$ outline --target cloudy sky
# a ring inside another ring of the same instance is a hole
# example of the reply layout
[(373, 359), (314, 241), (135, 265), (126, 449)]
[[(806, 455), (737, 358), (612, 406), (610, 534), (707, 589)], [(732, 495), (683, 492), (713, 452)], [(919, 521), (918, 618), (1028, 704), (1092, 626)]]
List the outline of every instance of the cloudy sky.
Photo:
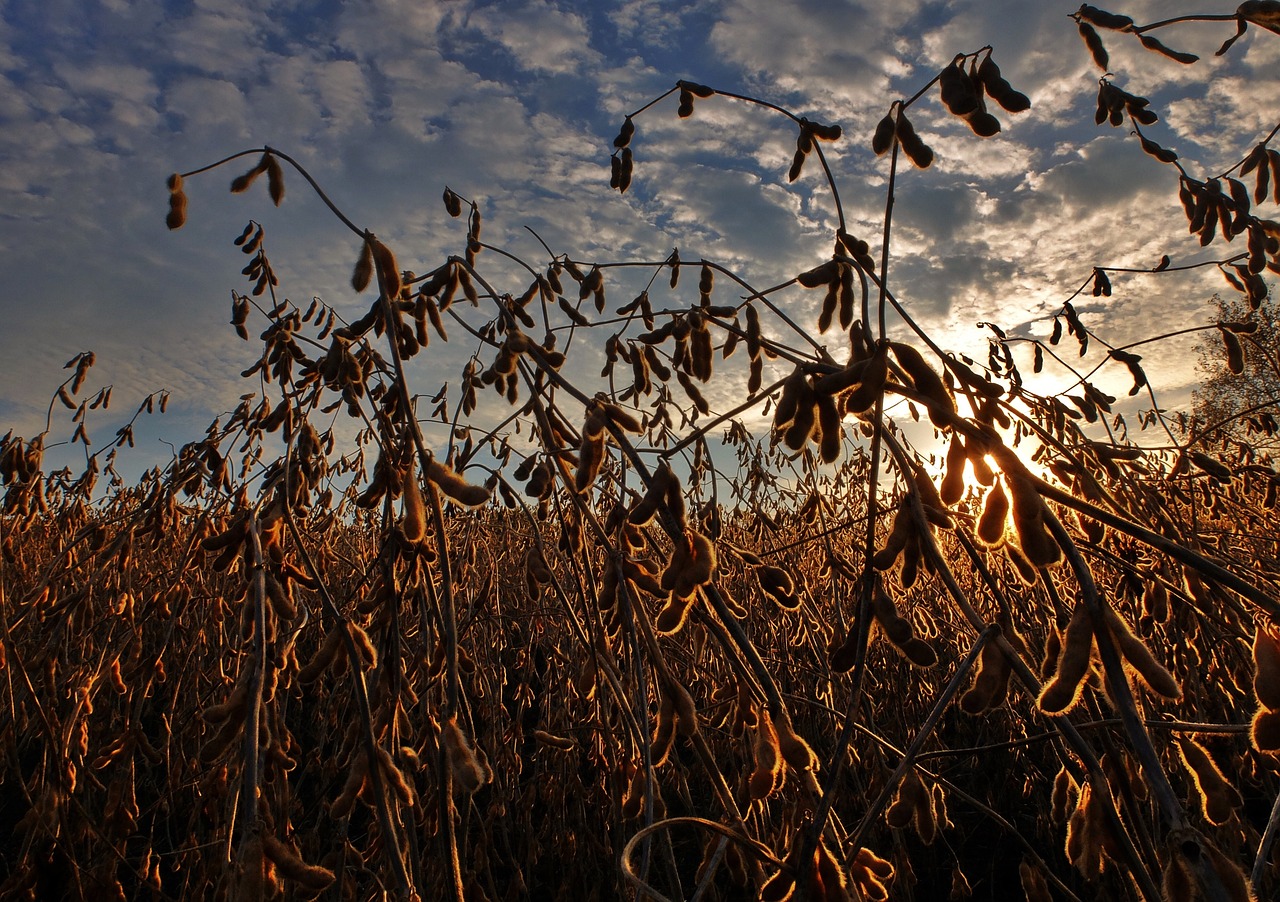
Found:
[[(463, 247), (465, 226), (445, 215), (440, 197), (445, 184), (482, 206), (486, 240), (543, 267), (547, 259), (530, 228), (556, 250), (583, 261), (661, 260), (676, 246), (684, 260), (713, 259), (763, 288), (829, 256), (834, 209), (812, 162), (794, 186), (785, 182), (796, 133), (783, 118), (721, 98), (700, 100), (693, 118), (678, 120), (673, 96), (637, 118), (635, 183), (624, 197), (608, 188), (608, 152), (623, 117), (683, 78), (762, 98), (845, 129), (845, 139), (825, 146), (854, 232), (878, 247), (888, 162), (870, 153), (870, 133), (893, 99), (910, 96), (955, 54), (991, 44), (1007, 79), (1033, 99), (1031, 112), (1002, 116), (1002, 134), (978, 140), (932, 96), (910, 114), (938, 157), (931, 170), (907, 170), (899, 185), (890, 280), (911, 312), (944, 347), (986, 357), (980, 320), (994, 320), (1016, 335), (1047, 336), (1052, 315), (1095, 266), (1151, 267), (1167, 252), (1176, 265), (1226, 256), (1237, 247), (1203, 249), (1187, 236), (1173, 169), (1146, 156), (1126, 129), (1093, 125), (1098, 75), (1071, 21), (1073, 1), (733, 0), (319, 2), (219, 0), (0, 0), (0, 322), (0, 432), (39, 433), (67, 358), (90, 349), (98, 356), (87, 386), (114, 385), (112, 409), (88, 422), (98, 447), (151, 390), (171, 391), (170, 412), (139, 427), (136, 467), (169, 459), (168, 446), (199, 437), (210, 420), (260, 385), (238, 377), (257, 357), (227, 324), (232, 290), (248, 290), (233, 240), (251, 216), (262, 223), (282, 294), (305, 306), (317, 295), (354, 319), (369, 306), (347, 284), (358, 245), (291, 171), (284, 206), (272, 208), (262, 187), (231, 197), (226, 184), (253, 160), (188, 180), (189, 223), (177, 233), (165, 230), (165, 178), (247, 148), (275, 145), (305, 165), (350, 218), (391, 244), (405, 268), (426, 272)], [(1178, 152), (1192, 173), (1215, 175), (1239, 160), (1280, 118), (1280, 37), (1253, 29), (1222, 59), (1212, 54), (1235, 26), (1220, 22), (1163, 29), (1164, 43), (1201, 54), (1201, 63), (1185, 67), (1143, 50), (1131, 36), (1106, 35), (1118, 86), (1150, 98), (1161, 119), (1148, 134)], [(1115, 276), (1111, 298), (1079, 300), (1087, 323), (1117, 345), (1211, 318), (1207, 298), (1226, 284), (1208, 268), (1180, 276)], [(1190, 343), (1150, 350), (1145, 363), (1164, 402), (1184, 401), (1194, 370)], [(433, 346), (415, 362), (416, 387), (425, 392), (454, 380), (471, 346)], [(1134, 0), (1114, 8), (1142, 22), (1189, 12), (1232, 13), (1232, 3)], [(821, 293), (793, 290), (777, 300), (813, 333)], [(696, 301), (696, 281), (686, 278), (677, 293), (654, 290), (658, 307)], [(610, 284), (611, 307), (631, 299), (637, 271)], [(708, 392), (721, 410), (741, 398), (741, 379)], [(1119, 367), (1098, 376), (1101, 387), (1123, 396), (1129, 378)], [(528, 280), (490, 263), (505, 292), (521, 293)], [(54, 439), (70, 435), (65, 412), (57, 412)], [(843, 339), (830, 332), (821, 339), (842, 359)], [(597, 365), (603, 349), (583, 346), (580, 356)]]

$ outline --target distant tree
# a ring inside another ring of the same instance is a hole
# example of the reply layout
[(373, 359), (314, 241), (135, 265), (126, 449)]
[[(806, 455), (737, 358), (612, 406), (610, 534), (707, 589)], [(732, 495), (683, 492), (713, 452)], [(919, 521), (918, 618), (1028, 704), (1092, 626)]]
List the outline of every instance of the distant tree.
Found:
[(1257, 310), (1252, 311), (1245, 297), (1224, 297), (1215, 294), (1213, 298), (1220, 329), (1205, 333), (1197, 348), (1202, 382), (1192, 398), (1196, 425), (1201, 429), (1217, 426), (1221, 438), (1244, 443), (1274, 455), (1280, 451), (1280, 324), (1280, 313), (1273, 295), (1263, 300)]

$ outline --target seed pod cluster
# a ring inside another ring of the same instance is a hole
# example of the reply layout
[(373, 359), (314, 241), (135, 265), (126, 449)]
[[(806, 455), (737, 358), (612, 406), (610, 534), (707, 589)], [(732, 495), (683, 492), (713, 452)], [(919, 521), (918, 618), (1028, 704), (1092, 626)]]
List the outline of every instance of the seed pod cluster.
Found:
[(922, 395), (929, 405), (929, 413), (931, 421), (940, 428), (950, 428), (956, 412), (955, 399), (950, 390), (940, 376), (914, 347), (896, 342), (888, 342), (901, 368), (911, 381), (913, 387)]
[(1273, 202), (1280, 203), (1280, 151), (1268, 147), (1264, 144), (1258, 144), (1246, 157), (1240, 171), (1242, 177), (1256, 171), (1253, 200), (1255, 204), (1263, 204), (1267, 199), (1270, 190)]
[(634, 526), (641, 527), (649, 524), (655, 516), (660, 505), (665, 505), (675, 519), (683, 523), (685, 515), (684, 501), (679, 481), (665, 461), (654, 472), (645, 495), (633, 505), (627, 515), (627, 521)]
[(832, 463), (839, 457), (843, 440), (842, 415), (837, 395), (830, 391), (818, 391), (810, 377), (798, 367), (784, 383), (776, 405), (773, 423), (773, 436), (780, 437), (789, 448), (798, 451), (803, 449), (811, 439), (817, 443), (823, 463)]
[(910, 621), (900, 615), (892, 598), (886, 590), (882, 581), (878, 581), (873, 594), (873, 610), (876, 622), (882, 632), (902, 655), (915, 666), (923, 668), (932, 667), (937, 661), (937, 654), (929, 643), (915, 635), (915, 630)]
[[(632, 149), (627, 145), (612, 154), (610, 160), (610, 188), (619, 190), (620, 194), (625, 194), (632, 184), (634, 172), (634, 158)], [(630, 124), (629, 116), (625, 123)], [(626, 129), (624, 124), (624, 134)]]
[(593, 298), (597, 312), (603, 312), (606, 301), (605, 285), (602, 270), (597, 266), (593, 266), (584, 276), (579, 285), (579, 301), (584, 301), (589, 297)]
[(1067, 857), (1086, 879), (1094, 879), (1101, 873), (1107, 860), (1122, 860), (1120, 847), (1106, 815), (1104, 798), (1087, 782), (1080, 789), (1078, 803), (1068, 821), (1065, 849)]
[(962, 56), (958, 56), (939, 74), (939, 82), (942, 101), (951, 113), (964, 120), (979, 137), (990, 137), (998, 133), (1001, 127), (999, 120), (986, 109), (982, 82), (978, 76), (976, 57), (973, 62), (972, 71), (966, 71)]
[(866, 847), (861, 847), (854, 857), (850, 870), (849, 878), (859, 895), (854, 898), (864, 898), (870, 902), (887, 902), (889, 895), (887, 885), (894, 877), (895, 870), (891, 862), (880, 857)]
[(716, 93), (714, 89), (706, 85), (685, 80), (681, 80), (676, 83), (679, 90), (679, 105), (678, 115), (682, 118), (686, 118), (692, 115), (693, 110), (694, 98), (709, 98)]
[(872, 139), (872, 149), (878, 155), (884, 155), (896, 141), (914, 165), (921, 169), (927, 168), (933, 163), (934, 151), (920, 139), (900, 103), (895, 103), (888, 114), (878, 123)]
[(691, 528), (686, 528), (683, 535), (674, 539), (672, 556), (668, 566), (663, 572), (660, 581), (661, 588), (670, 592), (673, 600), (687, 600), (694, 597), (697, 588), (710, 581), (716, 566), (716, 557), (714, 545), (708, 537)]
[(882, 395), (889, 376), (887, 344), (878, 344), (866, 358), (859, 360), (851, 360), (844, 370), (821, 377), (814, 389), (821, 393), (835, 393), (838, 397), (838, 408), (844, 412), (857, 415), (871, 410)]
[(1046, 507), (1033, 482), (1021, 472), (1006, 467), (1005, 480), (1011, 496), (1010, 521), (1012, 535), (1025, 559), (1035, 567), (1046, 567), (1059, 563), (1062, 558), (1062, 550), (1050, 533), (1044, 521)]
[[(1038, 704), (1044, 713), (1056, 715), (1069, 710), (1078, 700), (1089, 668), (1094, 647), (1095, 621), (1083, 603), (1078, 604), (1063, 634), (1054, 677), (1043, 689)], [(1133, 671), (1153, 694), (1165, 700), (1173, 701), (1181, 698), (1181, 687), (1170, 671), (1157, 661), (1145, 643), (1133, 633), (1123, 618), (1107, 605), (1103, 613), (1103, 624), (1109, 636), (1115, 643), (1128, 670)]]
[(854, 274), (853, 265), (842, 259), (834, 259), (797, 275), (797, 282), (803, 287), (811, 289), (825, 287), (826, 291), (818, 322), (819, 332), (825, 332), (831, 325), (838, 309), (840, 328), (847, 330), (853, 324), (855, 300), (853, 279)]
[(268, 287), (278, 286), (278, 280), (261, 245), (263, 234), (263, 229), (259, 225), (251, 239), (242, 246), (242, 252), (253, 255), (249, 262), (240, 272), (250, 280), (256, 282), (251, 292), (253, 296), (260, 297), (265, 293)]
[(837, 125), (826, 125), (814, 122), (802, 117), (799, 121), (799, 131), (796, 149), (788, 174), (788, 182), (794, 182), (800, 175), (805, 161), (813, 149), (815, 140), (836, 141), (842, 136), (842, 128)]
[[(1252, 902), (1255, 898), (1249, 887), (1247, 878), (1239, 864), (1229, 858), (1203, 835), (1189, 827), (1180, 827), (1169, 831), (1165, 841), (1166, 863), (1162, 882), (1165, 899), (1169, 902), (1189, 902), (1209, 898), (1224, 898), (1234, 902)], [(1218, 884), (1211, 891), (1206, 884)]]
[(1158, 114), (1149, 108), (1149, 98), (1129, 93), (1117, 87), (1108, 78), (1102, 78), (1099, 83), (1095, 121), (1099, 126), (1105, 122), (1114, 127), (1122, 125), (1126, 115), (1141, 125), (1150, 125), (1158, 121)]
[(931, 845), (936, 838), (939, 825), (945, 822), (945, 812), (939, 809), (940, 793), (930, 791), (925, 785), (916, 769), (912, 767), (907, 771), (898, 787), (894, 802), (886, 810), (886, 822), (895, 829), (903, 829), (914, 824), (919, 837), (925, 845)]
[(1176, 701), (1182, 697), (1181, 687), (1170, 671), (1157, 661), (1147, 645), (1132, 631), (1127, 622), (1108, 604), (1104, 609), (1104, 622), (1127, 667), (1137, 674), (1144, 684), (1153, 694), (1167, 701)]

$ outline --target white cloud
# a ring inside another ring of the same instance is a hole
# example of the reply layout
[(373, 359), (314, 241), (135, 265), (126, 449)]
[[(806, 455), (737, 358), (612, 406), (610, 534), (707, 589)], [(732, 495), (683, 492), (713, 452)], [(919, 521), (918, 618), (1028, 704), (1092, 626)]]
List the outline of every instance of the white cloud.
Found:
[(584, 67), (598, 62), (601, 55), (591, 47), (591, 39), (583, 16), (560, 9), (549, 3), (539, 0), (519, 7), (508, 3), (488, 6), (476, 11), (469, 17), (468, 24), (506, 49), (522, 69), (535, 73), (565, 75), (580, 72)]

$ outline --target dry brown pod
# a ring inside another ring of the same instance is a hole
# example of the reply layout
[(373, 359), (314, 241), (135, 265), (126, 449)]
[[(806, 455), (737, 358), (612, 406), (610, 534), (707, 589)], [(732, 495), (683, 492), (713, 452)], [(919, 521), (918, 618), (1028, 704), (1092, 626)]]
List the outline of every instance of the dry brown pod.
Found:
[(795, 610), (799, 605), (799, 600), (795, 592), (795, 586), (790, 573), (782, 568), (770, 565), (757, 568), (755, 572), (759, 585), (766, 595), (781, 607), (788, 610)]
[[(181, 180), (178, 176), (178, 186), (175, 190), (172, 186), (169, 197), (169, 208), (166, 218), (166, 225), (171, 230), (176, 230), (182, 227), (186, 221), (187, 197), (181, 187)], [(175, 177), (171, 176), (171, 181)]]
[(1036, 567), (1046, 567), (1060, 562), (1062, 558), (1062, 549), (1050, 533), (1044, 521), (1046, 507), (1033, 482), (1019, 473), (1006, 471), (1005, 477), (1011, 496), (1011, 519), (1012, 533), (1026, 559)]
[[(1166, 862), (1163, 878), (1163, 889), (1167, 902), (1191, 902), (1206, 898), (1224, 898), (1233, 902), (1253, 902), (1254, 898), (1245, 875), (1239, 865), (1229, 859), (1200, 833), (1189, 827), (1180, 827), (1170, 831), (1165, 840)], [(1205, 882), (1217, 884), (1211, 896)]]
[(1177, 746), (1182, 759), (1194, 778), (1206, 820), (1215, 825), (1221, 825), (1230, 820), (1235, 810), (1243, 804), (1240, 794), (1226, 778), (1205, 749), (1191, 737), (1181, 736), (1177, 740)]
[(655, 724), (652, 740), (653, 767), (660, 767), (666, 762), (674, 742), (676, 732), (677, 718), (674, 702), (668, 694), (659, 693), (659, 708)]
[(456, 716), (447, 721), (444, 728), (444, 736), (448, 762), (455, 786), (470, 795), (479, 790), (486, 783), (486, 774), (474, 749), (458, 724)]
[(1265, 707), (1272, 710), (1280, 709), (1280, 634), (1268, 623), (1259, 622), (1256, 627), (1253, 646), (1254, 676), (1254, 688), (1257, 699)]
[(990, 548), (997, 548), (1004, 542), (1010, 504), (1001, 482), (997, 480), (987, 493), (976, 530), (976, 536), (983, 545)]
[(891, 862), (880, 857), (866, 847), (861, 847), (854, 857), (850, 870), (850, 879), (856, 886), (859, 893), (871, 902), (885, 902), (888, 898), (887, 884), (895, 877), (895, 869)]
[(1146, 686), (1155, 694), (1167, 700), (1173, 701), (1179, 699), (1182, 693), (1179, 683), (1167, 669), (1157, 661), (1146, 644), (1131, 631), (1128, 625), (1109, 604), (1104, 609), (1104, 621), (1121, 654), (1130, 668), (1139, 675)]
[(899, 107), (896, 126), (896, 134), (903, 151), (917, 168), (926, 169), (931, 165), (934, 159), (934, 151), (921, 140), (915, 131), (913, 125)]
[(447, 465), (431, 457), (425, 473), (428, 480), (436, 486), (453, 501), (465, 507), (477, 507), (487, 502), (490, 496), (490, 491), (482, 486), (468, 483)]
[(427, 527), (426, 510), (419, 483), (414, 471), (412, 457), (403, 480), (404, 490), (402, 498), (403, 514), (401, 526), (405, 539), (413, 545), (425, 539)]
[(911, 346), (897, 342), (888, 342), (903, 370), (912, 381), (916, 390), (928, 400), (930, 418), (934, 425), (941, 427), (949, 427), (956, 411), (955, 400), (940, 375), (931, 367), (918, 350)]
[(774, 728), (777, 734), (779, 748), (786, 763), (796, 771), (817, 770), (818, 763), (817, 758), (809, 744), (797, 734), (792, 725), (789, 715), (783, 710), (774, 720)]
[(1073, 808), (1079, 793), (1078, 787), (1065, 765), (1060, 769), (1055, 778), (1051, 794), (1051, 818), (1054, 824), (1060, 825), (1065, 824), (1069, 816), (1068, 808)]
[(882, 155), (889, 150), (895, 138), (895, 131), (896, 125), (893, 110), (879, 121), (873, 135), (872, 142), (873, 152), (878, 156)]
[(779, 744), (779, 738), (767, 710), (761, 710), (758, 716), (754, 748), (755, 768), (749, 780), (749, 793), (752, 801), (764, 799), (770, 795), (782, 784), (783, 760)]
[(942, 502), (949, 507), (955, 505), (963, 498), (965, 485), (964, 474), (968, 459), (963, 440), (959, 433), (954, 433), (948, 446), (944, 476), (939, 487), (939, 496)]
[(697, 599), (696, 592), (687, 596), (678, 596), (673, 592), (669, 597), (668, 601), (659, 612), (654, 621), (654, 628), (660, 635), (672, 635), (680, 631), (684, 626), (688, 616)]
[(1054, 678), (1045, 685), (1038, 700), (1038, 705), (1044, 713), (1054, 715), (1064, 713), (1078, 701), (1089, 668), (1094, 642), (1094, 618), (1082, 601), (1077, 606), (1064, 632)]
[(278, 207), (283, 201), (285, 194), (285, 188), (282, 169), (276, 155), (269, 153), (265, 155), (269, 195), (274, 205)]
[(304, 684), (314, 682), (340, 655), (345, 659), (346, 647), (342, 640), (343, 632), (341, 626), (335, 626), (328, 633), (313, 658), (298, 672), (298, 680)]
[(1007, 691), (1011, 670), (1011, 664), (993, 637), (983, 645), (979, 663), (979, 667), (972, 685), (960, 699), (961, 710), (973, 715), (982, 713), (1003, 703)]
[(700, 720), (697, 713), (697, 708), (691, 695), (685, 687), (679, 683), (673, 680), (665, 682), (662, 686), (662, 693), (671, 698), (676, 714), (676, 724), (677, 732), (683, 736), (692, 736), (700, 732)]
[(843, 437), (840, 419), (841, 415), (835, 399), (830, 395), (819, 394), (817, 398), (818, 430), (820, 437), (820, 457), (823, 463), (830, 464), (839, 459)]
[(576, 747), (577, 743), (573, 738), (559, 736), (544, 730), (535, 729), (532, 734), (533, 738), (541, 745), (547, 746), (554, 749), (567, 751)]
[(914, 520), (909, 510), (905, 506), (898, 509), (891, 528), (883, 546), (873, 556), (872, 567), (877, 570), (882, 571), (890, 569), (895, 563), (910, 539), (916, 527)]
[(829, 285), (833, 279), (839, 278), (839, 266), (836, 260), (830, 260), (810, 270), (800, 273), (795, 280), (802, 286), (810, 289)]
[(265, 152), (256, 165), (240, 176), (234, 178), (229, 189), (233, 193), (241, 193), (249, 188), (259, 175), (267, 171), (270, 154)]
[(1024, 858), (1019, 865), (1019, 872), (1020, 882), (1025, 895), (1027, 902), (1052, 902), (1053, 897), (1050, 893), (1046, 879), (1038, 868)]
[(579, 452), (578, 468), (575, 474), (575, 487), (579, 493), (587, 491), (597, 478), (606, 455), (605, 451), (604, 424), (605, 416), (594, 408), (584, 424)]
[(915, 768), (911, 767), (907, 771), (899, 784), (894, 802), (886, 809), (886, 822), (896, 829), (904, 829), (917, 819), (922, 808), (931, 808), (931, 800), (928, 792)]
[(1255, 713), (1251, 726), (1251, 740), (1253, 745), (1258, 751), (1270, 754), (1280, 754), (1280, 711), (1272, 711), (1262, 707)]
[(283, 842), (268, 832), (263, 832), (261, 837), (264, 854), (279, 868), (281, 875), (300, 884), (313, 893), (321, 892), (334, 882), (335, 876), (334, 872), (321, 866), (306, 864), (294, 847)]
[(696, 530), (686, 529), (684, 535), (674, 540), (671, 560), (662, 575), (660, 583), (663, 589), (671, 591), (676, 598), (688, 598), (694, 595), (698, 587), (710, 581), (716, 566), (716, 556), (714, 545), (708, 537)]

